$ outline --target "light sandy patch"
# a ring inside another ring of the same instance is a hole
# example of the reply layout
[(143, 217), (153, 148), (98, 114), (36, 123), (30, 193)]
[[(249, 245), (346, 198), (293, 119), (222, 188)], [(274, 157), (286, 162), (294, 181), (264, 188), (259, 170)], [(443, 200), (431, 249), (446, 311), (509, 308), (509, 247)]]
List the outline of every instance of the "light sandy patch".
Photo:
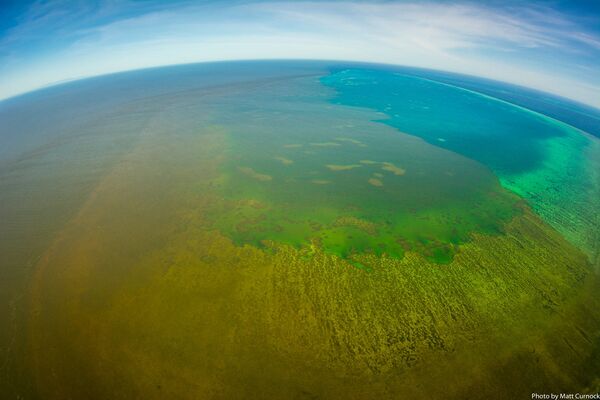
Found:
[(337, 165), (329, 164), (325, 166), (332, 171), (344, 171), (353, 169), (361, 167), (362, 166), (357, 164), (343, 165)]
[(293, 162), (293, 160), (288, 159), (284, 157), (279, 156), (274, 158), (282, 163), (282, 164), (287, 165), (291, 165)]
[(361, 160), (359, 161), (361, 164), (370, 165), (378, 164), (378, 162), (370, 160)]
[(319, 185), (325, 185), (331, 183), (331, 181), (325, 180), (311, 180), (311, 183)]
[(402, 168), (398, 167), (393, 164), (388, 162), (384, 162), (382, 168), (383, 170), (391, 172), (395, 175), (400, 176), (404, 175), (406, 172), (406, 170)]
[(238, 170), (242, 173), (254, 179), (261, 181), (271, 181), (272, 179), (271, 175), (264, 174), (257, 172), (251, 168), (249, 167), (239, 167)]
[(378, 187), (379, 187), (383, 186), (383, 182), (379, 179), (375, 178), (371, 178), (367, 181), (372, 185)]
[(380, 173), (374, 173), (373, 176), (377, 178), (382, 178), (384, 175)]

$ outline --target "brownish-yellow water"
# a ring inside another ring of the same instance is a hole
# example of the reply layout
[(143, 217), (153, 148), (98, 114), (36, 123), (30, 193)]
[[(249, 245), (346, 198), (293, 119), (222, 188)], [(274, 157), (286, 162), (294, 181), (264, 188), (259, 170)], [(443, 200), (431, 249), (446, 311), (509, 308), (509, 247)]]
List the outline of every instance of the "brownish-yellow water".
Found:
[[(275, 251), (267, 253), (252, 246), (239, 247), (216, 231), (206, 229), (206, 213), (218, 199), (211, 192), (217, 164), (211, 157), (223, 144), (223, 134), (216, 127), (178, 156), (176, 162), (161, 159), (162, 145), (153, 151), (140, 146), (115, 167), (99, 184), (79, 212), (44, 255), (37, 268), (31, 294), (29, 362), (35, 374), (37, 387), (44, 398), (307, 398), (455, 397), (492, 398), (520, 397), (534, 390), (582, 389), (596, 384), (591, 378), (599, 360), (594, 355), (597, 321), (596, 281), (583, 256), (527, 210), (506, 226), (506, 236), (477, 236), (447, 265), (431, 264), (417, 254), (407, 253), (403, 259), (382, 258), (370, 272), (358, 269), (343, 260), (316, 250), (310, 259), (291, 247), (275, 245)], [(208, 157), (186, 170), (199, 154)], [(157, 192), (155, 187), (172, 188)]]

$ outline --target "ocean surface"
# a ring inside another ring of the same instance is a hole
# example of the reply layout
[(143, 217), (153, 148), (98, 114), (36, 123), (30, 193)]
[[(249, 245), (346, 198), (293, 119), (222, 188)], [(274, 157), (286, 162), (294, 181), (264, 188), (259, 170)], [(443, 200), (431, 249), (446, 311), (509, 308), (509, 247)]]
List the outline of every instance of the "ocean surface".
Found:
[[(592, 391), (600, 385), (600, 323), (597, 274), (600, 263), (600, 111), (516, 86), (436, 71), (379, 65), (333, 62), (266, 61), (198, 64), (127, 72), (63, 84), (0, 102), (0, 389), (11, 398), (274, 398), (365, 398), (446, 396), (450, 398), (515, 396), (541, 389)], [(457, 369), (469, 379), (456, 380)]]

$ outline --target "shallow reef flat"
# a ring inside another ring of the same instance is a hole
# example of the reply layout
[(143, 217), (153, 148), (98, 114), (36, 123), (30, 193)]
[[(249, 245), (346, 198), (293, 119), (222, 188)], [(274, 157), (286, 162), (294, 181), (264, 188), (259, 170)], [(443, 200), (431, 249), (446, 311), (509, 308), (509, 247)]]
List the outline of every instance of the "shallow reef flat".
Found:
[(502, 184), (528, 201), (536, 212), (569, 240), (586, 253), (599, 272), (600, 270), (600, 154), (600, 140), (572, 129), (564, 128), (565, 132), (564, 136), (547, 140), (544, 144), (547, 157), (542, 167), (530, 172), (501, 178)]

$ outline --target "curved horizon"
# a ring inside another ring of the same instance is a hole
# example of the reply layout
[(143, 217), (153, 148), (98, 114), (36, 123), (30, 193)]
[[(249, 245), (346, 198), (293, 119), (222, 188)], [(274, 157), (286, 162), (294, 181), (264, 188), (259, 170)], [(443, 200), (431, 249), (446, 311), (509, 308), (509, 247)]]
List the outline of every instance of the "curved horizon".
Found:
[[(352, 64), (378, 66), (392, 68), (404, 68), (450, 74), (458, 76), (491, 81), (496, 83), (514, 86), (519, 88), (538, 92), (571, 102), (579, 106), (590, 107), (594, 110), (600, 111), (600, 107), (598, 107), (550, 92), (507, 81), (470, 74), (456, 72), (440, 69), (420, 67), (412, 65), (344, 59), (323, 59), (301, 58), (247, 58), (245, 59), (229, 59), (205, 61), (194, 62), (175, 64), (166, 64), (130, 69), (122, 70), (87, 76), (77, 77), (49, 83), (31, 90), (16, 94), (9, 97), (0, 98), (0, 102), (8, 101), (23, 96), (41, 91), (90, 79), (101, 78), (115, 75), (139, 72), (147, 70), (208, 64), (255, 62), (302, 62), (335, 63), (351, 65)], [(521, 107), (520, 105), (472, 89), (468, 89), (456, 84), (450, 84), (452, 86), (512, 104), (516, 106)], [(427, 78), (433, 81), (445, 84), (449, 83), (440, 82)]]
[(293, 2), (271, 0), (267, 1), (200, 2), (178, 1), (166, 5), (161, 2), (121, 2), (91, 1), (55, 3), (32, 2), (9, 5), (0, 12), (4, 24), (0, 24), (0, 94), (2, 100), (61, 83), (119, 72), (192, 63), (262, 59), (337, 60), (415, 67), (468, 75), (518, 85), (552, 94), (600, 109), (600, 73), (597, 68), (600, 61), (600, 7), (582, 2), (491, 2), (484, 4), (469, 1), (447, 2), (380, 1), (372, 2), (353, 1)]

